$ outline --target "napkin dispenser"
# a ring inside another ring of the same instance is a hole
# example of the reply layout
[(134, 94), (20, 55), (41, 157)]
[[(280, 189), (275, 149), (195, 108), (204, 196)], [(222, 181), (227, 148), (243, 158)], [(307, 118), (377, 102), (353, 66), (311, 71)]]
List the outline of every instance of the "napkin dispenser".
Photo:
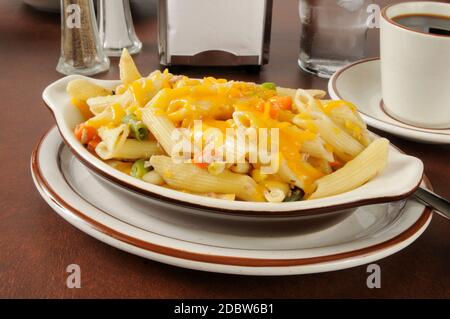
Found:
[(259, 66), (268, 64), (273, 0), (158, 0), (158, 46), (161, 65), (167, 65), (220, 66)]

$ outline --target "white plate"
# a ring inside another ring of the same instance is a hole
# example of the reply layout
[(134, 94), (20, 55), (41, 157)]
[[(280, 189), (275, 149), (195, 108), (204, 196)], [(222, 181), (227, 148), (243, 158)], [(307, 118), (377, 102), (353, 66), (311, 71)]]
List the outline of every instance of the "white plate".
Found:
[(207, 210), (213, 213), (226, 214), (238, 214), (251, 216), (262, 215), (269, 217), (278, 217), (287, 215), (300, 217), (302, 216), (326, 214), (339, 211), (347, 212), (363, 204), (372, 204), (402, 199), (411, 195), (418, 186), (422, 178), (423, 170), (423, 164), (419, 159), (406, 155), (391, 146), (386, 168), (374, 178), (363, 185), (348, 192), (324, 198), (290, 203), (267, 203), (236, 201), (229, 201), (186, 193), (151, 184), (123, 173), (113, 168), (89, 152), (75, 137), (73, 131), (76, 125), (84, 121), (79, 111), (70, 103), (70, 98), (66, 92), (67, 83), (75, 79), (84, 78), (102, 86), (112, 88), (118, 85), (120, 81), (99, 80), (76, 75), (72, 75), (63, 78), (47, 86), (43, 93), (43, 99), (53, 113), (57, 125), (62, 137), (73, 153), (87, 166), (98, 174), (114, 182), (122, 187), (128, 188), (157, 200), (163, 199), (166, 205), (170, 205), (174, 208), (185, 207)]
[(284, 222), (269, 220), (245, 222), (237, 220), (190, 214), (150, 205), (147, 198), (124, 191), (114, 191), (101, 182), (80, 162), (75, 158), (62, 141), (55, 127), (40, 142), (33, 153), (31, 165), (34, 182), (41, 195), (56, 212), (80, 230), (112, 246), (146, 258), (177, 266), (206, 271), (236, 274), (257, 275), (285, 275), (323, 272), (347, 268), (371, 262), (390, 255), (408, 246), (427, 228), (432, 216), (431, 211), (414, 200), (402, 202), (361, 207), (345, 219), (327, 228), (313, 232), (304, 229), (300, 223)]
[(395, 135), (411, 140), (421, 142), (439, 144), (450, 144), (450, 129), (430, 129), (422, 128), (403, 123), (389, 116), (384, 110), (382, 102), (380, 65), (380, 58), (372, 58), (356, 62), (336, 72), (330, 79), (328, 86), (328, 90), (332, 99), (338, 99), (350, 101), (356, 105), (361, 115), (368, 125)]

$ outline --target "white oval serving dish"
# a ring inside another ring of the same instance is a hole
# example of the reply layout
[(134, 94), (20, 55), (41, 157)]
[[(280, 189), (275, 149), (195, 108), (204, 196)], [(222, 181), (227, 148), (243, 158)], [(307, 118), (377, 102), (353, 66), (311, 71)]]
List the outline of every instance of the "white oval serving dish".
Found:
[[(190, 194), (147, 183), (119, 171), (111, 167), (85, 149), (74, 136), (73, 131), (76, 125), (84, 121), (80, 113), (70, 102), (70, 98), (66, 92), (66, 86), (73, 79), (86, 77), (75, 75), (70, 75), (52, 83), (43, 91), (43, 100), (52, 112), (61, 135), (65, 142), (77, 158), (98, 175), (107, 179), (117, 185), (147, 196), (163, 205), (169, 205), (174, 208), (181, 207), (217, 213), (234, 214), (252, 216), (280, 217), (307, 216), (322, 214), (351, 212), (359, 206), (400, 200), (410, 196), (414, 192), (421, 182), (423, 173), (423, 164), (419, 159), (404, 154), (391, 145), (386, 169), (380, 174), (365, 184), (349, 192), (321, 199), (310, 200), (288, 203), (263, 203), (236, 201), (229, 201)], [(89, 80), (104, 87), (113, 88), (118, 85), (120, 81), (100, 80), (89, 78)]]

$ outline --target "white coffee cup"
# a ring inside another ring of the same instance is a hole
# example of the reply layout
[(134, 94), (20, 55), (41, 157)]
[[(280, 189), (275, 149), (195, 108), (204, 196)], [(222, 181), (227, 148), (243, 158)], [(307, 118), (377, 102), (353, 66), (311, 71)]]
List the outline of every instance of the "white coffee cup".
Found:
[(450, 4), (439, 2), (408, 2), (391, 5), (382, 10), (380, 30), (382, 89), (383, 100), (385, 109), (388, 114), (400, 121), (416, 126), (435, 129), (450, 128), (450, 36), (433, 34), (416, 31), (399, 24), (391, 19), (402, 15), (419, 14), (450, 16)]

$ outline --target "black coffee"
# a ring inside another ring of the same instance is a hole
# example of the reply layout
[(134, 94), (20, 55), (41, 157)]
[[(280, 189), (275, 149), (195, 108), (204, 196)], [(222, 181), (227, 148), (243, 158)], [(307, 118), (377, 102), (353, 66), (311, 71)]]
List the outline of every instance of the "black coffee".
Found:
[(408, 14), (406, 15), (402, 15), (392, 18), (392, 20), (401, 25), (407, 28), (415, 30), (421, 32), (433, 34), (446, 36), (450, 36), (450, 16), (422, 14)]

